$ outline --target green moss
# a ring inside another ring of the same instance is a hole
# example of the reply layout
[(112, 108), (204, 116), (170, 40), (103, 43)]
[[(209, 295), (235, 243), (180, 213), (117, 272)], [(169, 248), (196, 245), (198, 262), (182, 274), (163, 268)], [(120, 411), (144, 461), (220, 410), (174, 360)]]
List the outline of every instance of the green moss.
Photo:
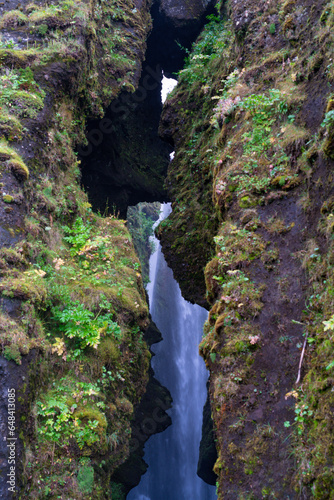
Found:
[(81, 492), (88, 494), (92, 493), (92, 491), (94, 483), (94, 470), (92, 466), (84, 466), (79, 469), (79, 470), (77, 478), (79, 488)]
[(4, 296), (10, 297), (39, 304), (45, 302), (47, 296), (47, 292), (42, 275), (36, 271), (27, 271), (22, 273), (17, 277), (7, 277), (2, 280), (0, 284), (0, 290)]
[[(29, 176), (29, 172), (28, 168), (25, 164), (21, 157), (15, 150), (8, 146), (7, 142), (1, 141), (0, 144), (0, 161), (5, 162), (6, 166), (10, 168), (15, 176), (20, 180), (27, 180)], [(3, 199), (6, 203), (10, 203), (14, 201), (13, 197), (9, 195), (4, 195)]]
[(313, 497), (317, 500), (321, 500), (325, 498), (331, 498), (334, 494), (334, 488), (333, 469), (326, 469), (317, 479), (312, 487)]
[(36, 53), (37, 53), (36, 49), (23, 50), (13, 49), (4, 49), (0, 48), (0, 62), (5, 65), (17, 68), (21, 68), (26, 66), (32, 63), (36, 57)]
[(117, 345), (113, 339), (107, 337), (102, 339), (98, 347), (97, 352), (98, 355), (101, 359), (103, 365), (110, 364), (108, 365), (113, 365), (119, 360), (120, 356), (120, 351)]
[(24, 117), (35, 118), (40, 110), (44, 108), (44, 99), (40, 95), (34, 94), (24, 91), (13, 91), (7, 98), (8, 102), (10, 102), (12, 106), (13, 111), (19, 115), (17, 116)]
[(29, 177), (29, 170), (28, 168), (23, 161), (17, 160), (9, 160), (7, 163), (8, 167), (12, 170), (13, 174), (19, 179), (17, 180), (26, 181)]
[(6, 346), (4, 347), (3, 351), (3, 355), (7, 360), (11, 361), (11, 360), (15, 362), (19, 365), (21, 364), (21, 354), (19, 349), (17, 345), (13, 344), (14, 345)]
[(12, 265), (16, 267), (16, 268), (21, 267), (25, 267), (29, 264), (23, 254), (23, 252), (21, 248), (6, 248), (4, 247), (0, 249), (0, 258), (5, 260), (8, 266)]
[(116, 401), (117, 408), (122, 412), (130, 416), (133, 414), (133, 406), (129, 400), (125, 398), (118, 398)]
[(13, 359), (19, 364), (21, 364), (21, 355), (27, 355), (31, 348), (41, 347), (43, 339), (43, 331), (40, 327), (40, 325), (34, 325), (35, 318), (28, 311), (26, 319), (28, 325), (30, 321), (31, 332), (34, 336), (30, 339), (26, 324), (19, 320), (14, 320), (4, 313), (0, 313), (0, 342), (3, 347), (3, 353), (7, 359)]
[(4, 202), (9, 204), (14, 202), (14, 197), (10, 195), (5, 194), (5, 195), (2, 196), (2, 198)]
[(14, 116), (2, 111), (0, 115), (0, 131), (9, 141), (14, 140), (21, 140), (23, 135), (23, 127), (19, 120)]
[(104, 432), (107, 426), (107, 422), (106, 417), (103, 413), (96, 408), (86, 408), (84, 409), (80, 409), (76, 410), (73, 414), (74, 419), (79, 419), (81, 423), (82, 422), (89, 421), (95, 421), (95, 419), (98, 423), (98, 428), (97, 428), (100, 433)]
[(247, 195), (240, 198), (239, 203), (240, 208), (245, 209), (256, 206), (258, 203), (258, 201), (250, 196), (248, 195)]
[(332, 130), (328, 131), (328, 135), (324, 142), (323, 146), (323, 150), (324, 152), (329, 158), (334, 159), (334, 127)]
[(27, 23), (27, 16), (24, 14), (19, 10), (14, 10), (7, 12), (1, 17), (0, 22), (0, 27), (4, 28), (16, 27), (21, 26)]
[(84, 25), (89, 16), (89, 5), (82, 2), (76, 2), (69, 0), (65, 0), (56, 5), (50, 5), (48, 8), (36, 6), (36, 10), (31, 11), (28, 18), (29, 20), (29, 25), (33, 27), (43, 25), (52, 28), (63, 27), (71, 23), (71, 20), (75, 17), (80, 17), (80, 22)]
[[(235, 267), (244, 261), (251, 261), (261, 256), (267, 245), (263, 239), (258, 235), (244, 228), (240, 228), (229, 221), (227, 221), (221, 224), (218, 234), (214, 239), (216, 243), (219, 260), (218, 261), (221, 266), (231, 266)], [(256, 228), (255, 220), (251, 224), (246, 226), (247, 227)]]

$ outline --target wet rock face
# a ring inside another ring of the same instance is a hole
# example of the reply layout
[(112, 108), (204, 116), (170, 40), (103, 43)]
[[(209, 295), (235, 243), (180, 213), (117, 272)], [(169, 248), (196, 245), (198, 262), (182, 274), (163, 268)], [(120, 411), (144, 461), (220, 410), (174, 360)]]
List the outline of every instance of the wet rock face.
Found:
[(208, 0), (193, 0), (191, 1), (187, 0), (183, 1), (175, 0), (161, 0), (160, 5), (160, 9), (163, 14), (172, 22), (174, 26), (178, 28), (182, 27), (186, 27), (190, 22), (192, 23), (201, 19), (201, 18), (206, 11), (209, 6), (214, 4), (216, 1)]
[(215, 445), (214, 437), (213, 422), (211, 416), (211, 408), (209, 397), (209, 395), (203, 409), (203, 414), (202, 437), (200, 445), (200, 449), (197, 473), (200, 478), (208, 484), (215, 485), (217, 480), (217, 477), (213, 470), (214, 465), (217, 459), (217, 453)]
[(21, 481), (23, 454), (23, 449), (22, 436), (27, 435), (27, 429), (26, 414), (29, 407), (30, 393), (33, 381), (29, 375), (29, 366), (33, 366), (36, 359), (36, 352), (31, 352), (28, 357), (22, 357), (22, 364), (18, 366), (14, 361), (10, 361), (0, 356), (0, 378), (1, 382), (0, 395), (0, 433), (1, 437), (0, 442), (0, 498), (4, 500), (11, 500), (14, 496), (9, 488), (14, 486), (7, 483), (8, 479), (7, 475), (12, 471), (15, 478), (15, 490), (18, 491), (21, 486)]

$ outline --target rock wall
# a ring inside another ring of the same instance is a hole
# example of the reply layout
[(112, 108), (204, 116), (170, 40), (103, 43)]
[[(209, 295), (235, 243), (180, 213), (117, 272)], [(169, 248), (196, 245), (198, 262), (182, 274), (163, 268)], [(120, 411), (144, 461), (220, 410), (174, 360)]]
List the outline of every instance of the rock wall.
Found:
[(161, 136), (175, 147), (176, 153), (168, 172), (167, 185), (174, 212), (158, 229), (166, 257), (187, 299), (210, 305), (210, 312), (200, 350), (210, 371), (210, 396), (218, 456), (214, 469), (218, 477), (218, 499), (301, 498), (329, 499), (333, 493), (332, 412), (332, 286), (333, 281), (332, 252), (333, 140), (333, 32), (334, 13), (333, 1), (309, 2), (294, 0), (276, 2), (245, 0), (221, 4), (221, 17), (213, 18), (197, 41), (185, 67), (179, 74), (179, 85), (165, 105), (160, 128)]
[(180, 28), (188, 28), (190, 23), (192, 24), (199, 21), (205, 13), (209, 5), (213, 4), (212, 0), (195, 0), (191, 2), (187, 1), (181, 2), (176, 1), (178, 0), (160, 0), (160, 9), (162, 13), (166, 16), (175, 27)]
[[(148, 309), (140, 271), (140, 265), (124, 222), (116, 217), (102, 217), (93, 213), (87, 197), (80, 187), (80, 164), (73, 150), (85, 140), (86, 119), (96, 117), (101, 130), (106, 130), (110, 124), (102, 118), (105, 107), (123, 90), (135, 90), (139, 81), (151, 22), (149, 2), (78, 3), (63, 1), (56, 5), (13, 4), (1, 17), (0, 80), (1, 241), (1, 304), (0, 325), (2, 382), (0, 416), (3, 436), (9, 438), (7, 390), (14, 388), (16, 392), (15, 435), (16, 440), (15, 489), (23, 497), (104, 498), (111, 494), (110, 476), (117, 467), (128, 458), (131, 435), (131, 418), (147, 385), (150, 355), (143, 336), (149, 324)], [(3, 440), (0, 450), (2, 479), (9, 472), (8, 451)], [(14, 497), (2, 481), (0, 495), (4, 499)]]
[[(166, 199), (162, 183), (170, 147), (162, 143), (154, 130), (158, 123), (161, 68), (157, 66), (158, 51), (147, 54), (148, 72), (142, 74), (147, 38), (151, 30), (150, 0), (135, 0), (79, 2), (64, 0), (57, 4), (14, 2), (1, 7), (0, 80), (0, 109), (1, 217), (0, 238), (1, 306), (0, 323), (2, 386), (0, 406), (0, 425), (6, 438), (8, 418), (7, 389), (16, 388), (16, 452), (15, 487), (19, 495), (31, 498), (91, 498), (122, 497), (139, 477), (136, 473), (131, 483), (110, 481), (112, 474), (128, 459), (131, 448), (131, 436), (140, 426), (141, 405), (132, 424), (135, 409), (146, 390), (150, 356), (144, 337), (149, 325), (148, 309), (137, 256), (124, 221), (114, 217), (120, 211), (124, 215), (127, 205), (141, 200)], [(101, 203), (102, 191), (114, 216), (103, 217), (94, 213), (82, 188), (80, 167), (89, 176), (99, 177), (96, 192), (91, 194), (94, 207), (105, 207), (105, 200)], [(201, 27), (205, 5), (194, 13), (196, 20), (190, 34), (191, 15), (185, 11), (186, 23), (174, 18), (164, 5), (164, 17), (173, 17), (174, 33), (184, 34), (188, 44)], [(93, 146), (99, 146), (107, 137), (112, 157), (123, 156), (106, 175), (95, 161)], [(131, 111), (139, 105), (137, 111), (116, 126), (119, 115), (117, 104), (125, 102)], [(0, 449), (2, 479), (8, 468), (8, 451), (3, 441)], [(167, 397), (162, 388), (152, 381), (147, 390), (152, 396)], [(151, 128), (141, 143), (140, 156), (135, 141), (144, 129)], [(7, 485), (1, 482), (0, 498), (12, 498)], [(144, 101), (141, 91), (154, 88), (152, 100)], [(182, 64), (183, 56), (168, 66), (173, 71)], [(139, 470), (143, 470), (139, 449), (135, 460)], [(129, 152), (137, 161), (134, 169), (129, 158)], [(110, 114), (103, 115), (111, 103)], [(88, 157), (89, 169), (83, 168)]]

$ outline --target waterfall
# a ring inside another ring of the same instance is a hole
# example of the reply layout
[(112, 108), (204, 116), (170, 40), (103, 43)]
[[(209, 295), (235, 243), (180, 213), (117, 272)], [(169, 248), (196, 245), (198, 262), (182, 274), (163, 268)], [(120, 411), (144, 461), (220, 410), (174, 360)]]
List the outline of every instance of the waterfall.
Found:
[[(157, 379), (172, 392), (173, 406), (169, 411), (172, 418), (172, 425), (164, 432), (151, 437), (145, 447), (145, 460), (148, 464), (148, 470), (137, 487), (128, 494), (128, 500), (212, 500), (216, 498), (215, 487), (207, 485), (196, 474), (201, 435), (202, 413), (206, 397), (206, 384), (208, 376), (204, 362), (198, 354), (198, 345), (201, 339), (203, 324), (207, 317), (207, 311), (199, 306), (190, 304), (183, 299), (180, 289), (164, 259), (159, 242), (155, 239), (156, 249), (150, 259), (150, 282), (147, 288), (152, 318), (161, 332), (164, 340), (155, 346), (152, 364)], [(171, 211), (170, 204), (163, 204), (159, 222), (168, 216)]]

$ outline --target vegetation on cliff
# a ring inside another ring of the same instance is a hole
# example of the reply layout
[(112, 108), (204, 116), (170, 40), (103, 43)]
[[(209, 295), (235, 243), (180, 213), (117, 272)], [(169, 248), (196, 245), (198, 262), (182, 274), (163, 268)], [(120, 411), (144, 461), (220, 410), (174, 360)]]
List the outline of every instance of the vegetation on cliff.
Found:
[(211, 18), (188, 56), (185, 68), (180, 72), (178, 85), (165, 106), (160, 129), (162, 137), (175, 146), (176, 153), (168, 174), (167, 185), (173, 204), (173, 214), (158, 228), (163, 248), (185, 295), (195, 301), (203, 300), (204, 292), (211, 308), (200, 349), (210, 371), (210, 394), (218, 454), (215, 470), (218, 476), (218, 499), (301, 498), (329, 499), (333, 496), (332, 379), (333, 362), (332, 324), (332, 180), (333, 156), (334, 6), (332, 1), (304, 2), (298, 0), (264, 1), (219, 2), (219, 16)]
[(148, 1), (137, 6), (131, 1), (74, 2), (65, 0), (56, 4), (21, 4), (18, 9), (5, 12), (1, 19), (0, 70), (0, 151), (2, 196), (0, 202), (2, 214), (0, 263), (2, 304), (0, 319), (0, 344), (2, 356), (20, 365), (26, 355), (30, 361), (30, 369), (18, 390), (20, 437), (24, 444), (22, 474), (19, 478), (21, 494), (34, 498), (105, 498), (110, 488), (111, 473), (128, 458), (131, 435), (130, 421), (147, 383), (150, 354), (142, 336), (149, 323), (140, 265), (124, 221), (112, 216), (94, 214), (80, 185), (80, 164), (74, 151), (76, 146), (85, 142), (86, 118), (102, 116), (104, 108), (123, 90), (134, 91), (138, 83), (151, 21)]

